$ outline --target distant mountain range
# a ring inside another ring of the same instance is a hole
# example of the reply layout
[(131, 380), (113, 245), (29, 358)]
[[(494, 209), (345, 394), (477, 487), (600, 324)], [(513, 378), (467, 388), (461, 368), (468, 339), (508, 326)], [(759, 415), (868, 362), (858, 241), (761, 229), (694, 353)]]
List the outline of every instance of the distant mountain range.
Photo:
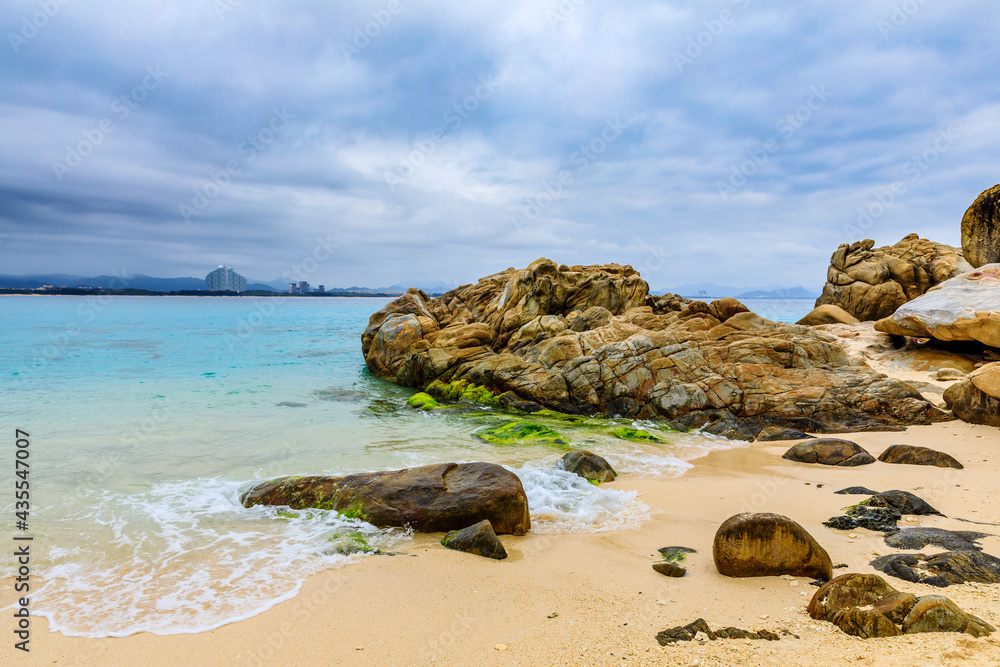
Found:
[[(739, 287), (719, 285), (712, 283), (696, 283), (658, 290), (653, 290), (653, 294), (675, 293), (685, 297), (710, 298), (720, 298), (731, 297), (747, 299), (759, 298), (782, 299), (817, 299), (821, 294), (798, 286), (789, 288), (781, 285), (768, 285), (756, 287)], [(701, 292), (705, 292), (705, 296), (701, 296)]]

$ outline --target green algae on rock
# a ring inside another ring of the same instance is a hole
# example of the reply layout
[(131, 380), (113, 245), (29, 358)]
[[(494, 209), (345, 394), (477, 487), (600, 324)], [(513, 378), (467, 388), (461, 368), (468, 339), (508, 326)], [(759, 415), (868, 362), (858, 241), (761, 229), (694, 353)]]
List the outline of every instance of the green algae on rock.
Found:
[(475, 432), (475, 436), (486, 442), (499, 445), (526, 444), (534, 444), (560, 446), (564, 446), (569, 443), (564, 437), (555, 431), (543, 425), (528, 421), (516, 420), (501, 425), (483, 428)]
[(611, 434), (620, 439), (636, 442), (662, 442), (662, 439), (649, 432), (630, 427), (622, 427), (611, 430)]
[(427, 393), (438, 397), (455, 401), (466, 401), (489, 406), (499, 406), (498, 397), (485, 386), (477, 385), (466, 380), (459, 380), (447, 383), (440, 380), (434, 380), (426, 389)]
[(426, 411), (435, 410), (445, 408), (434, 397), (424, 392), (420, 392), (410, 397), (407, 401), (407, 404), (411, 407)]

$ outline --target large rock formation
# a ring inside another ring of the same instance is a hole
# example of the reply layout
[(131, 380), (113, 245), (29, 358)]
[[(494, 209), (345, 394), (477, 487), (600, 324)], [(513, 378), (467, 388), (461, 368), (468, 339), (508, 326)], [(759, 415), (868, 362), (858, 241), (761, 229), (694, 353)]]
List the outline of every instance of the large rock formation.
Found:
[(683, 419), (684, 428), (704, 426), (708, 422), (724, 423), (721, 432), (751, 438), (765, 426), (780, 425), (813, 432), (892, 428), (944, 419), (944, 413), (927, 403), (911, 386), (875, 373), (863, 362), (850, 358), (833, 340), (806, 327), (772, 322), (747, 311), (735, 298), (706, 303), (648, 296), (648, 286), (631, 267), (615, 265), (567, 267), (540, 258), (524, 270), (509, 269), (433, 299), (414, 288), (373, 315), (361, 341), (366, 362), (372, 373), (406, 386), (425, 387), (437, 378), (447, 382), (464, 379), (500, 394), (511, 391), (521, 406), (537, 405), (572, 414), (612, 413), (631, 418)]
[(459, 464), (452, 463), (432, 465), (394, 471), (356, 474), (344, 477), (307, 476), (281, 478), (261, 483), (246, 491), (241, 498), (243, 506), (267, 505), (288, 506), (294, 509), (318, 508), (337, 511), (346, 516), (366, 521), (378, 527), (407, 526), (422, 532), (441, 532), (461, 529), (488, 519), (496, 533), (524, 535), (530, 526), (528, 503), (522, 484), (515, 474), (496, 464), (474, 462)]
[(983, 266), (950, 279), (937, 286), (918, 298), (898, 308), (893, 314), (878, 321), (875, 326), (877, 330), (894, 335), (928, 337), (943, 341), (976, 341), (990, 347), (1000, 348), (1000, 263)]
[(743, 513), (729, 518), (719, 528), (713, 541), (713, 557), (717, 570), (723, 575), (733, 577), (748, 577), (790, 575), (829, 580), (832, 575), (832, 562), (826, 550), (799, 524), (785, 516), (768, 513)]
[(869, 239), (849, 244), (841, 244), (832, 255), (826, 284), (815, 306), (834, 305), (861, 320), (877, 320), (888, 316), (905, 303), (923, 294), (931, 287), (972, 268), (963, 257), (960, 249), (919, 238), (916, 234), (910, 234), (894, 245), (874, 249), (874, 241)]
[(962, 247), (965, 259), (973, 266), (977, 268), (987, 264), (1000, 262), (1000, 185), (996, 185), (980, 194), (966, 212), (961, 223)]

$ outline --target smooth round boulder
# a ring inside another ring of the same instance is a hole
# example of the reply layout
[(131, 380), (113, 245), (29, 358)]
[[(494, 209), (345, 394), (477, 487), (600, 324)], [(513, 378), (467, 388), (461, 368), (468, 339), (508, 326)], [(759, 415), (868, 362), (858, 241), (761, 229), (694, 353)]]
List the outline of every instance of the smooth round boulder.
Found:
[(713, 557), (717, 570), (723, 575), (733, 577), (748, 577), (789, 575), (828, 580), (832, 577), (832, 561), (825, 549), (799, 524), (785, 516), (769, 513), (742, 513), (729, 518), (719, 528), (713, 541)]
[(879, 455), (878, 460), (886, 463), (897, 464), (932, 466), (943, 468), (964, 469), (963, 465), (953, 457), (948, 454), (924, 447), (912, 445), (898, 444), (889, 447)]
[(963, 256), (975, 268), (991, 263), (1000, 262), (1000, 185), (996, 185), (981, 193), (964, 214), (961, 224), (961, 236)]
[(593, 482), (600, 483), (615, 481), (617, 474), (606, 459), (587, 450), (578, 450), (566, 454), (561, 461), (563, 469)]
[(815, 308), (795, 324), (806, 326), (812, 326), (830, 324), (858, 324), (860, 320), (839, 306), (834, 304), (823, 304)]
[(875, 462), (875, 458), (860, 446), (853, 442), (841, 439), (831, 438), (820, 438), (798, 444), (786, 451), (782, 458), (788, 460), (805, 463), (847, 467), (851, 467), (870, 464)]

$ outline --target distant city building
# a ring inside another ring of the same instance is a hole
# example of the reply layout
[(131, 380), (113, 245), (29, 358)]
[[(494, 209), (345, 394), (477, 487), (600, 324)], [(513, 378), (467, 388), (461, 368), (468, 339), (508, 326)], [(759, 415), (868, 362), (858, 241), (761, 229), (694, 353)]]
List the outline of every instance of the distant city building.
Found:
[(214, 291), (232, 291), (241, 292), (245, 290), (247, 282), (245, 278), (224, 264), (217, 269), (209, 273), (205, 279), (209, 290)]
[(323, 285), (319, 285), (317, 291), (320, 293), (325, 293), (325, 286)]
[(294, 294), (298, 293), (298, 285), (295, 283), (290, 283), (289, 286), (288, 293), (290, 294)]

